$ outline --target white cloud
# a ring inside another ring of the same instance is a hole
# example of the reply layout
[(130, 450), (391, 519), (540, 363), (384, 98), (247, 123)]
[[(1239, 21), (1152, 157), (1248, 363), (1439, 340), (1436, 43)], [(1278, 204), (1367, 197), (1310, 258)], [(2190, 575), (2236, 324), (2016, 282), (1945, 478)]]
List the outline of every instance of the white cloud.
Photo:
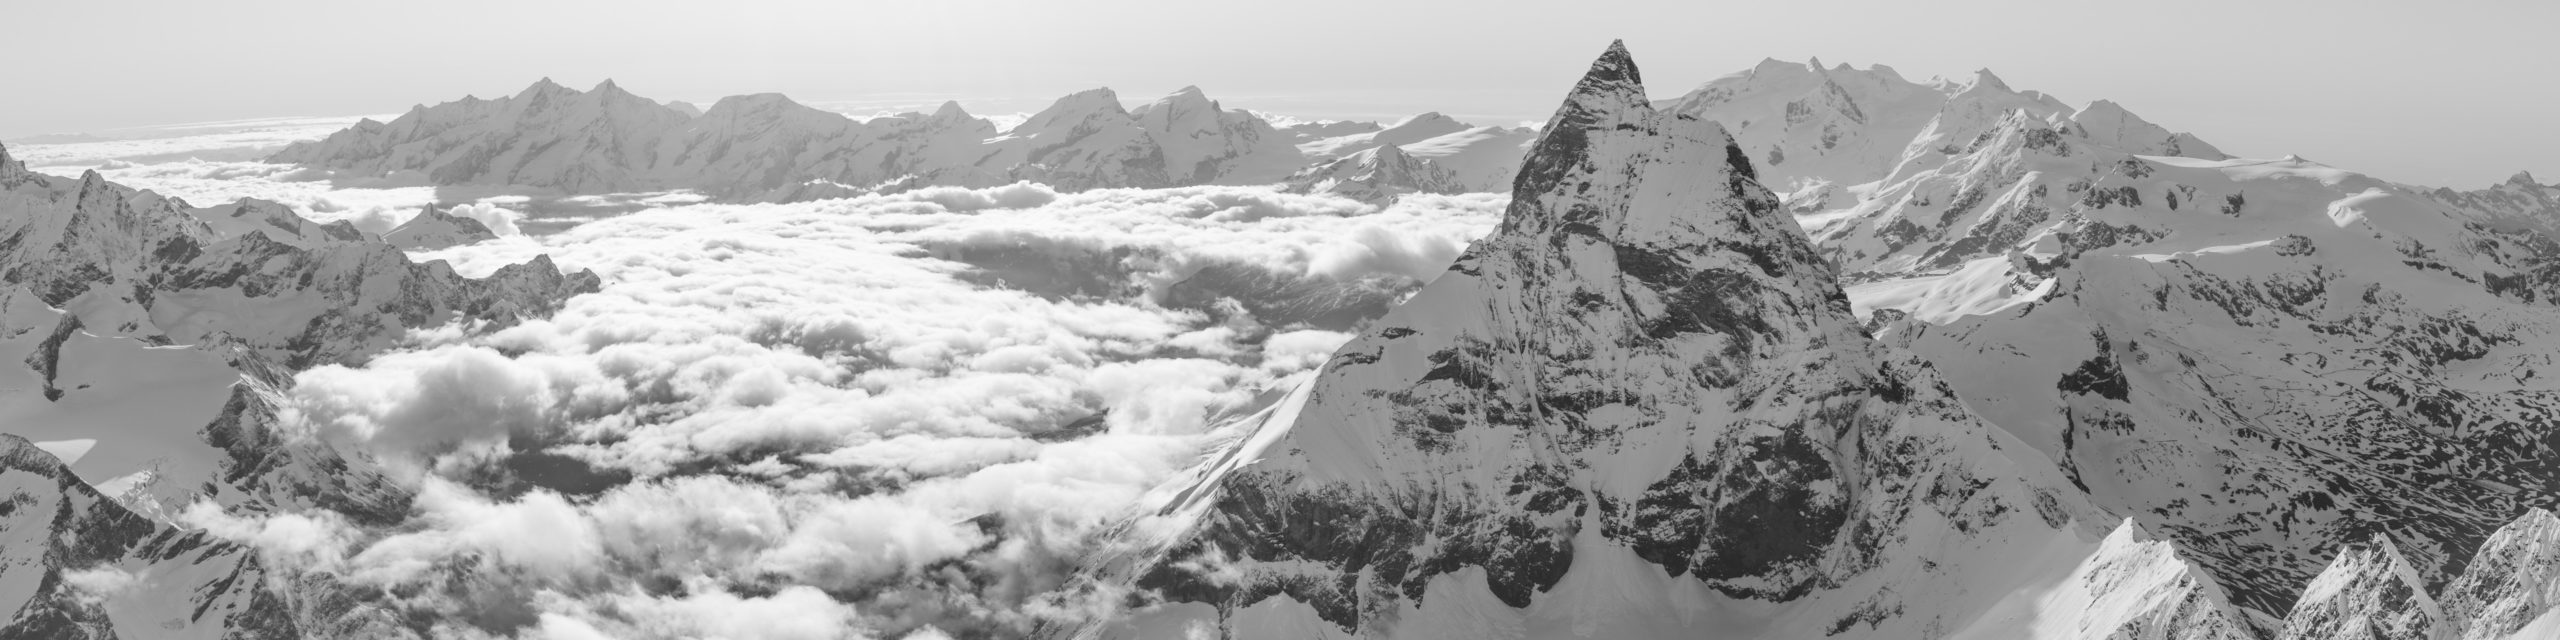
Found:
[(535, 490), (512, 502), (492, 502), (470, 490), (442, 480), (429, 479), (418, 494), (414, 505), (421, 523), (431, 528), (388, 536), (372, 543), (350, 560), (358, 579), (383, 583), (411, 581), (441, 561), (468, 554), (490, 561), (493, 566), (517, 569), (551, 581), (568, 581), (601, 570), (604, 546), (595, 524), (558, 494)]
[(835, 640), (851, 636), (856, 613), (853, 607), (835, 601), (817, 589), (805, 586), (791, 586), (762, 597), (743, 597), (715, 589), (700, 591), (681, 598), (668, 599), (627, 596), (616, 600), (645, 629), (657, 629), (669, 636), (774, 640)]
[[(1199, 460), (1215, 420), (1322, 361), (1351, 334), (1301, 321), (1410, 290), (1499, 218), (1499, 197), (1410, 198), (1384, 210), (1346, 200), (1231, 187), (1059, 194), (1033, 184), (784, 205), (686, 204), (598, 220), (552, 235), (517, 235), (423, 254), (475, 275), (543, 253), (569, 268), (594, 268), (607, 285), (551, 317), (484, 334), (447, 329), (415, 333), (416, 348), (357, 366), (306, 370), (290, 390), (295, 424), (414, 469), (422, 490), (413, 522), (362, 547), (347, 571), (376, 584), (426, 579), (442, 561), (476, 556), (557, 597), (535, 631), (559, 637), (639, 635), (641, 610), (697, 634), (745, 633), (720, 612), (791, 602), (825, 614), (789, 629), (842, 629), (860, 605), (862, 628), (897, 636), (930, 621), (949, 631), (1027, 624), (1022, 609), (1061, 581), (1089, 538), (1147, 491)], [(497, 501), (461, 484), (496, 473), (516, 445), (635, 473), (635, 481), (585, 498), (539, 489)], [(944, 579), (926, 568), (958, 562), (975, 578), (908, 593), (900, 581)], [(689, 596), (637, 596), (640, 575), (687, 581)], [(880, 595), (831, 610), (794, 586)], [(1059, 434), (1071, 422), (1108, 412), (1098, 433)]]
[(111, 566), (102, 566), (88, 569), (65, 570), (60, 578), (82, 599), (92, 601), (113, 597), (129, 589), (141, 580), (136, 576)]
[(523, 235), (517, 223), (524, 217), (522, 213), (487, 202), (479, 202), (453, 206), (446, 211), (450, 215), (467, 218), (480, 222), (498, 236), (510, 236)]
[(227, 513), (213, 503), (200, 501), (192, 504), (177, 516), (178, 524), (204, 531), (218, 538), (246, 545), (256, 550), (271, 564), (327, 570), (333, 570), (342, 564), (348, 547), (359, 534), (342, 517), (323, 511), (308, 513), (278, 513), (259, 516), (241, 516)]

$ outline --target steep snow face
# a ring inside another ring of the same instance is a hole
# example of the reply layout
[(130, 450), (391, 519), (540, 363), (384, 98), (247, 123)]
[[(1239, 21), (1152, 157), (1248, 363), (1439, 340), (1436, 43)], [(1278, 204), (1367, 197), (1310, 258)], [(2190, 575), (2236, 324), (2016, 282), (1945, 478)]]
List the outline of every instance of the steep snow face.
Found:
[(2443, 618), (2441, 607), (2433, 600), (2417, 573), (2386, 536), (2378, 536), (2371, 541), (2342, 548), (2330, 566), (2307, 585), (2301, 598), (2294, 606), (2279, 637), (2287, 638), (2348, 640), (2352, 639), (2423, 638), (2435, 621)]
[(2547, 623), (2560, 599), (2560, 518), (2536, 508), (2503, 527), (2487, 541), (2461, 574), (2433, 596), (2387, 537), (2379, 535), (2370, 543), (2347, 547), (2308, 588), (2290, 616), (2280, 637), (2284, 640), (2324, 640), (2426, 638), (2453, 640), (2520, 640), (2549, 637)]
[(2498, 638), (2522, 639), (2544, 637), (2560, 628), (2552, 624), (2560, 604), (2560, 520), (2546, 509), (2534, 509), (2493, 534), (2459, 577), (2446, 586), (2437, 599), (2443, 610), (2439, 635), (2471, 640)]
[[(1244, 637), (1373, 635), (1399, 637), (1668, 637), (1721, 628), (1725, 637), (1907, 637), (1942, 634), (1996, 611), (2039, 610), (2032, 594), (2076, 571), (2118, 580), (2159, 567), (2119, 552), (2103, 558), (2089, 523), (2105, 521), (2035, 454), (1969, 416), (1928, 368), (1862, 336), (1828, 266), (1757, 181), (1741, 151), (1715, 122), (1651, 109), (1627, 52), (1614, 44), (1569, 96), (1523, 165), (1506, 219), (1437, 279), (1345, 346), (1306, 384), (1242, 426), (1243, 438), (1128, 527), (1132, 545), (1095, 559), (1099, 580), (1133, 582), (1142, 606), (1117, 621), (1081, 630), (1085, 636), (1141, 637), (1198, 622)], [(2113, 632), (2135, 618), (2233, 619), (2213, 596), (2186, 597), (2085, 596), (2040, 614)], [(1999, 562), (1992, 558), (2033, 552), (2046, 562)]]
[(1361, 151), (1290, 176), (1285, 190), (1294, 193), (1324, 193), (1382, 204), (1409, 193), (1455, 194), (1466, 191), (1458, 177), (1429, 160), (1413, 157), (1394, 145), (1385, 145)]

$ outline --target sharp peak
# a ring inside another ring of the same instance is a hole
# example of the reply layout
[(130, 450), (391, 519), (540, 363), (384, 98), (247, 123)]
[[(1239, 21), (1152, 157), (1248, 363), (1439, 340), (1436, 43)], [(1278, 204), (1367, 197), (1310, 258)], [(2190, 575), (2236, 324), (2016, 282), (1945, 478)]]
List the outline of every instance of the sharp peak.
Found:
[(1975, 88), (1988, 88), (2006, 92), (2015, 92), (2001, 78), (1988, 68), (1981, 68), (1974, 71), (1966, 86), (1968, 89)]
[(1568, 99), (1568, 103), (1578, 97), (1610, 92), (1621, 88), (1633, 90), (1633, 94), (1640, 100), (1644, 97), (1641, 74), (1622, 40), (1613, 40), (1606, 50), (1592, 63), (1582, 78), (1578, 81)]
[(955, 100), (946, 100), (931, 114), (936, 117), (971, 117), (970, 113)]
[[(2524, 186), (2541, 186), (2536, 180), (2535, 176), (2529, 171), (2521, 170), (2508, 178), (2506, 182), (2508, 184)], [(0, 152), (0, 161), (6, 161), (5, 152)]]
[(580, 92), (560, 84), (546, 76), (539, 79), (517, 94), (519, 97), (535, 95), (558, 94), (579, 94)]

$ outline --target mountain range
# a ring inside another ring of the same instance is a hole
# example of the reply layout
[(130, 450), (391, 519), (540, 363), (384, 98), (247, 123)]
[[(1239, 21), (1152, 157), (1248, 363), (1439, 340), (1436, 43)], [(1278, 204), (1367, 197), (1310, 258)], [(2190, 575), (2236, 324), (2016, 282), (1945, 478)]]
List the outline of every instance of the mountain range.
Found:
[[(2078, 108), (1991, 75), (1916, 83), (1888, 68), (1771, 61), (1656, 101), (1627, 49), (1613, 43), (1537, 130), (1473, 126), (1430, 113), (1392, 123), (1276, 125), (1188, 88), (1132, 110), (1107, 89), (1072, 94), (1008, 130), (959, 109), (856, 120), (770, 95), (730, 97), (697, 112), (602, 85), (582, 93), (543, 81), (513, 97), (445, 103), (285, 149), (270, 160), (447, 185), (515, 185), (584, 193), (689, 189), (736, 201), (783, 201), (1032, 181), (1063, 191), (1251, 184), (1378, 203), (1417, 193), (1510, 192), (1502, 220), (1427, 284), (1367, 323), (1315, 371), (1221, 425), (1222, 444), (1087, 545), (1067, 589), (1114, 606), (1036, 629), (1043, 637), (1654, 637), (2172, 640), (2537, 639), (2560, 636), (2560, 428), (2560, 313), (2560, 189), (2527, 175), (2469, 192), (2399, 184), (2300, 158), (2243, 159), (2102, 100)], [(0, 637), (419, 637), (437, 628), (398, 606), (409, 594), (348, 586), (323, 571), (292, 571), (205, 530), (220, 513), (323, 515), (381, 531), (401, 526), (415, 497), (382, 461), (291, 429), (278, 399), (296, 371), (360, 362), (440, 325), (491, 328), (540, 319), (602, 284), (538, 257), (475, 279), (403, 252), (490, 240), (478, 220), (432, 212), (380, 237), (255, 199), (206, 208), (104, 180), (34, 174), (0, 156), (0, 354), (23, 364), (0, 377), (0, 493), (0, 602), (18, 602)]]
[[(1444, 183), (1394, 185), (1386, 191), (1497, 191), (1515, 168), (1529, 130), (1467, 125), (1434, 112), (1383, 126), (1372, 123), (1302, 123), (1281, 130), (1250, 110), (1226, 109), (1193, 86), (1131, 109), (1109, 88), (1073, 93), (1005, 131), (949, 102), (934, 111), (856, 119), (797, 103), (779, 94), (733, 95), (698, 113), (631, 94), (608, 81), (584, 93), (543, 80), (514, 96), (419, 106), (386, 124), (368, 120), (321, 140), (287, 146), (268, 160), (374, 175), (414, 174), (435, 185), (526, 186), (579, 194), (690, 189), (728, 200), (796, 201), (939, 186), (987, 187), (1028, 180), (1064, 190), (1290, 183), (1313, 190), (1324, 167), (1385, 144), (1405, 147), (1403, 163), (1452, 173), (1440, 178), (1427, 169), (1414, 176)], [(1361, 191), (1350, 195), (1391, 198), (1394, 193)]]
[(2550, 320), (2551, 188), (2523, 177), (2482, 193), (2416, 190), (2298, 159), (2240, 160), (2101, 102), (2076, 111), (1983, 73), (1965, 85), (1905, 83), (1888, 69), (1769, 64), (1655, 105), (1623, 48), (1612, 47), (1578, 84), (1524, 161), (1506, 219), (1444, 274), (1342, 349), (1313, 380), (1245, 423), (1232, 450), (1150, 501), (1122, 544), (1093, 559), (1094, 583), (1141, 593), (1131, 615), (1064, 635), (1149, 638), (1207, 625), (1234, 637), (1682, 637), (1717, 628), (1725, 637), (2532, 638), (2555, 628), (2549, 512), (2559, 489), (2551, 382), (2538, 372), (2560, 340)]

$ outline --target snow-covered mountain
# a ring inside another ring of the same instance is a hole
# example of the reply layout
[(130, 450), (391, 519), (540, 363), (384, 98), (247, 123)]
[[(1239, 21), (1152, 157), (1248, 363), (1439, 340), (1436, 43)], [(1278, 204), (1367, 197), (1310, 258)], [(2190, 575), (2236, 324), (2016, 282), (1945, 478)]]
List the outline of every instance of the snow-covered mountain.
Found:
[(2558, 445), (2544, 409), (2560, 397), (2560, 385), (2530, 372), (2560, 349), (2560, 325), (2552, 322), (2550, 264), (2560, 253), (2542, 219), (2446, 207), (2422, 192), (2299, 159), (2225, 161), (2141, 153), (2074, 120), (2019, 110), (1938, 167), (1877, 185), (1869, 199), (1846, 209), (1814, 214), (1815, 236), (1858, 285), (1849, 290), (1862, 309), (1890, 309), (1913, 318), (1887, 334), (1938, 364), (1973, 410), (2055, 459), (2101, 503), (2174, 541), (2269, 627), (2340, 547), (2385, 530), (2426, 585), (2442, 586), (2487, 535), (2526, 508), (2559, 498), (2546, 452)]
[(1891, 178), (1898, 182), (1961, 155), (2012, 112), (2022, 111), (2035, 120), (2064, 116), (2112, 146), (2137, 153), (2222, 158), (2221, 152), (2187, 134), (2174, 133), (2134, 116), (2104, 99), (2077, 110), (2041, 92), (2015, 90), (1987, 69), (1963, 81), (1936, 79), (1924, 83), (1907, 80), (1892, 68), (1877, 64), (1861, 70), (1844, 64), (1825, 69), (1817, 58), (1804, 64), (1767, 60), (1747, 71), (1719, 78), (1663, 105), (1670, 110), (1715, 119), (1730, 128), (1773, 187), (1799, 212), (1841, 208), (1870, 193), (1874, 182)]
[(1431, 160), (1414, 157), (1395, 145), (1388, 144), (1359, 151), (1327, 163), (1301, 171), (1288, 178), (1286, 190), (1297, 193), (1325, 193), (1376, 203), (1390, 202), (1399, 196), (1411, 193), (1453, 194), (1467, 191), (1455, 173), (1445, 170)]
[(1276, 183), (1309, 164), (1290, 137), (1249, 111), (1225, 109), (1193, 86), (1132, 110), (1107, 88), (1072, 94), (1006, 132), (948, 102), (931, 114), (903, 114), (859, 121), (769, 93), (725, 98), (697, 115), (630, 95), (609, 82), (581, 93), (544, 81), (514, 97), (420, 106), (389, 123), (364, 122), (322, 140), (290, 146), (269, 159), (374, 175), (413, 172), (436, 184), (524, 185), (580, 193), (692, 189), (728, 199), (791, 200), (937, 185), (988, 186), (1026, 179), (1065, 189)]
[[(345, 587), (326, 574), (281, 570), (273, 556), (179, 521), (196, 505), (236, 514), (319, 513), (372, 527), (405, 518), (409, 497), (369, 457), (344, 453), (330, 442), (284, 431), (280, 396), (294, 369), (361, 360), (416, 330), (459, 320), (491, 327), (549, 313), (570, 296), (597, 288), (593, 273), (563, 273), (543, 258), (502, 268), (485, 279), (462, 278), (442, 262), (412, 263), (398, 248), (343, 223), (313, 224), (279, 204), (255, 200), (205, 208), (105, 181), (93, 171), (76, 180), (30, 172), (0, 149), (0, 355), (25, 366), (0, 373), (0, 490), (10, 493), (0, 521), (0, 606), (11, 607), (0, 637), (189, 638), (357, 637), (406, 625), (365, 603), (382, 595)], [(26, 438), (49, 438), (65, 459)]]
[[(1502, 192), (1511, 190), (1510, 181), (1537, 132), (1531, 129), (1471, 125), (1432, 111), (1381, 127), (1302, 142), (1297, 146), (1310, 157), (1329, 160), (1328, 165), (1388, 145), (1411, 157), (1427, 160), (1451, 174), (1456, 188), (1468, 192)], [(1324, 167), (1309, 167), (1311, 172)]]
[(2389, 534), (2376, 534), (2370, 541), (2349, 546), (2312, 582), (2286, 622), (2281, 638), (2354, 640), (2398, 638), (2439, 638), (2451, 640), (2524, 640), (2560, 636), (2560, 530), (2560, 520), (2544, 509), (2534, 509), (2493, 533), (2455, 579), (2434, 590), (2396, 546)]
[[(1132, 109), (1106, 88), (1067, 96), (1008, 131), (948, 103), (933, 112), (855, 120), (768, 94), (727, 98), (707, 109), (541, 83), (515, 97), (422, 107), (275, 156), (356, 173), (412, 172), (438, 184), (520, 184), (583, 192), (692, 188), (724, 199), (783, 201), (1031, 180), (1065, 190), (1245, 183), (1387, 203), (1404, 194), (1507, 190), (1513, 197), (1499, 226), (1378, 320), (1404, 290), (1239, 301), (1222, 295), (1259, 276), (1204, 268), (1151, 301), (1169, 308), (1243, 311), (1355, 336), (1315, 370), (1220, 428), (1229, 441), (1100, 540), (997, 540), (979, 553), (1093, 548), (1073, 589), (1110, 612), (1036, 612), (1058, 637), (1646, 637), (2158, 640), (2545, 639), (2560, 636), (2559, 428), (2560, 191), (2528, 175), (2470, 192), (2399, 184), (2295, 157), (2244, 160), (2101, 99), (2079, 107), (1980, 71), (1962, 80), (1907, 81), (1890, 68), (1772, 62), (1654, 101), (1623, 47), (1611, 46), (1540, 129), (1475, 126), (1431, 113), (1391, 123), (1274, 124), (1189, 88)], [(598, 283), (537, 258), (476, 280), (402, 254), (500, 234), (463, 213), (431, 209), (381, 237), (256, 199), (208, 208), (107, 182), (30, 173), (0, 150), (0, 363), (0, 463), (0, 607), (0, 637), (332, 637), (430, 634), (434, 620), (383, 613), (381, 599), (437, 596), (351, 589), (205, 531), (196, 504), (235, 514), (317, 514), (380, 530), (402, 526), (414, 498), (371, 457), (289, 432), (285, 392), (296, 369), (361, 361), (421, 328), (498, 326), (545, 315)], [(921, 592), (1046, 589), (965, 569), (906, 568), (939, 575)], [(1130, 269), (1126, 252), (1087, 265), (1044, 261), (1024, 270)], [(984, 266), (1003, 257), (925, 246), (953, 262)]]
[(1131, 542), (1095, 559), (1097, 581), (1136, 588), (1131, 612), (1073, 635), (1140, 638), (1211, 627), (1230, 637), (1592, 637), (1893, 638), (2002, 633), (2023, 619), (2068, 632), (2047, 637), (2244, 637), (2241, 618), (2174, 553), (2093, 507), (2037, 452), (1969, 414), (1927, 364), (1864, 336), (1829, 266), (1764, 187), (1738, 145), (1713, 121), (1649, 106), (1634, 62), (1614, 44), (1574, 89), (1525, 160), (1506, 219), (1441, 276), (1339, 351), (1312, 379), (1243, 424), (1237, 445), (1165, 493), (1126, 529)]
[(545, 78), (514, 96), (492, 99), (467, 98), (431, 108), (419, 106), (387, 124), (366, 120), (317, 142), (289, 145), (270, 160), (382, 174), (416, 171), (435, 184), (516, 184), (552, 187), (579, 193), (641, 190), (653, 183), (647, 173), (654, 166), (659, 143), (692, 119), (679, 110), (630, 94), (608, 80), (585, 93), (559, 85)]
[(438, 249), (491, 239), (498, 237), (487, 225), (477, 220), (428, 206), (418, 214), (383, 235), (383, 241), (403, 249)]
[(596, 288), (592, 273), (564, 274), (545, 258), (503, 268), (486, 279), (464, 279), (442, 262), (412, 263), (400, 249), (342, 225), (311, 225), (274, 203), (246, 200), (227, 207), (195, 208), (182, 201), (112, 184), (93, 171), (76, 180), (30, 172), (0, 149), (0, 282), (29, 288), (47, 304), (72, 311), (85, 330), (161, 344), (236, 344), (291, 368), (351, 360), (386, 345), (410, 328), (424, 328), (459, 316), (505, 322), (549, 312), (568, 296)]

